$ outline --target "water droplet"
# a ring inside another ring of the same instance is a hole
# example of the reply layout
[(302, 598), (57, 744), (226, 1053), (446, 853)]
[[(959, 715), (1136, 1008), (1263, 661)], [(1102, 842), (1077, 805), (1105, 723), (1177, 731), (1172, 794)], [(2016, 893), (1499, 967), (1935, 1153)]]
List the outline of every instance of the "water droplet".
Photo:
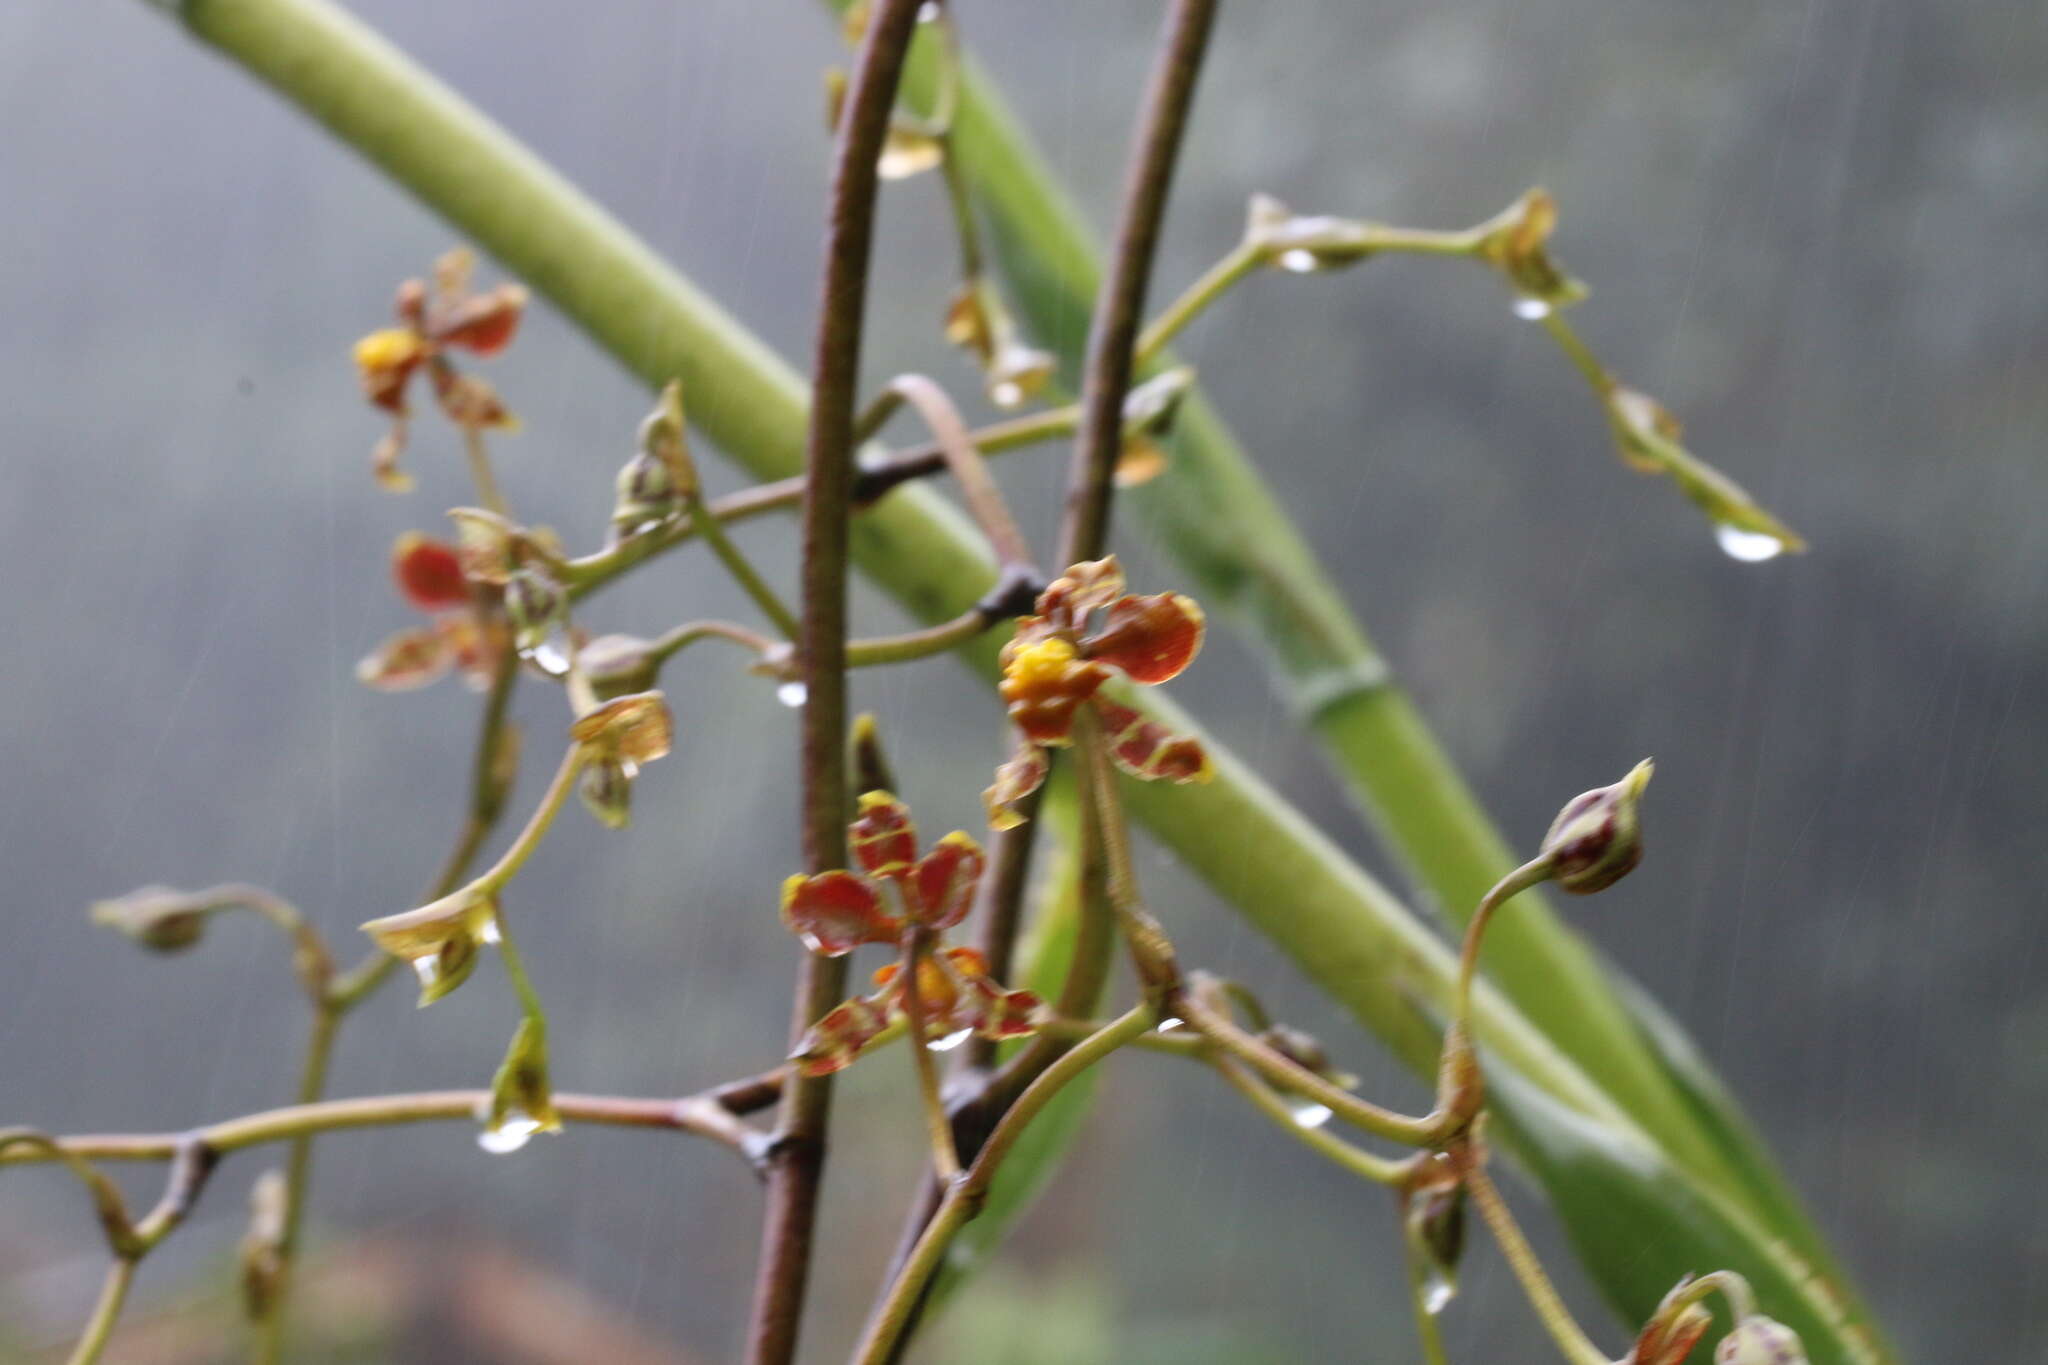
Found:
[(1176, 1017), (1169, 1017), (1159, 1021), (1155, 1028), (1156, 1032), (1164, 1033), (1185, 1027), (1184, 1021)]
[(991, 401), (999, 408), (1012, 408), (1021, 404), (1026, 396), (1022, 387), (1013, 381), (1000, 381), (993, 386), (990, 393)]
[(917, 23), (929, 23), (934, 22), (938, 19), (940, 12), (940, 6), (936, 0), (928, 0), (918, 8)]
[(479, 941), (484, 944), (494, 946), (502, 943), (502, 934), (497, 918), (493, 915), (490, 919), (486, 920), (478, 932)]
[(438, 954), (430, 954), (413, 959), (411, 964), (422, 988), (432, 988), (440, 977), (440, 963)]
[(1293, 1099), (1288, 1102), (1288, 1107), (1295, 1123), (1305, 1129), (1316, 1129), (1325, 1126), (1332, 1116), (1332, 1112), (1328, 1107), (1316, 1102), (1297, 1099)]
[(1539, 321), (1549, 316), (1553, 311), (1552, 304), (1540, 298), (1525, 295), (1516, 297), (1511, 306), (1515, 316), (1524, 320)]
[(478, 1134), (477, 1143), (484, 1151), (494, 1154), (508, 1154), (521, 1150), (541, 1127), (539, 1121), (519, 1110), (513, 1108), (495, 1128), (487, 1128)]
[(551, 639), (541, 641), (526, 652), (526, 657), (550, 677), (565, 677), (569, 669), (569, 659), (557, 644)]
[(1715, 537), (1722, 551), (1735, 560), (1750, 563), (1763, 562), (1776, 557), (1784, 551), (1786, 545), (1780, 538), (1765, 532), (1754, 531), (1727, 523), (1720, 523), (1715, 526)]
[(802, 681), (788, 681), (779, 685), (776, 691), (777, 700), (785, 706), (793, 709), (802, 707), (807, 701), (807, 687)]
[(808, 932), (799, 932), (798, 937), (806, 949), (815, 954), (824, 954), (824, 943), (815, 935)]
[(1426, 1312), (1432, 1316), (1440, 1315), (1449, 1305), (1455, 1296), (1456, 1286), (1455, 1279), (1440, 1266), (1431, 1265), (1424, 1275), (1421, 1293), (1422, 1306)]
[(1313, 252), (1302, 248), (1296, 248), (1282, 252), (1277, 262), (1283, 270), (1300, 274), (1314, 273), (1320, 269), (1320, 263)]
[(929, 1043), (929, 1050), (937, 1052), (947, 1052), (955, 1049), (967, 1041), (972, 1034), (972, 1029), (963, 1028)]

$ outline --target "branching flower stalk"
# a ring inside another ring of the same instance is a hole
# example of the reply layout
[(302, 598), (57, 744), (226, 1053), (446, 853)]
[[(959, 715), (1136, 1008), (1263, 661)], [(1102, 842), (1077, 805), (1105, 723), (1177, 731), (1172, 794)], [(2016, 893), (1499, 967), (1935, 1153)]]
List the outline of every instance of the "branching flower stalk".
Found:
[[(0, 1164), (63, 1163), (92, 1193), (114, 1261), (73, 1360), (88, 1365), (106, 1348), (139, 1260), (185, 1218), (220, 1156), (249, 1145), (290, 1142), (288, 1174), (261, 1182), (243, 1270), (261, 1268), (258, 1360), (276, 1360), (313, 1136), (330, 1131), (466, 1118), (498, 1152), (571, 1122), (648, 1127), (698, 1133), (735, 1151), (767, 1182), (767, 1206), (747, 1360), (782, 1365), (795, 1355), (829, 1134), (830, 1075), (899, 1037), (909, 1046), (934, 1169), (853, 1359), (872, 1365), (899, 1357), (953, 1240), (982, 1210), (1022, 1135), (1086, 1069), (1127, 1045), (1202, 1060), (1255, 1109), (1327, 1159), (1395, 1196), (1425, 1358), (1447, 1359), (1436, 1325), (1459, 1253), (1465, 1199), (1475, 1204), (1568, 1365), (1607, 1361), (1563, 1304), (1487, 1171), (1487, 1095), (1474, 1033), (1515, 1018), (1474, 1002), (1483, 939), (1512, 896), (1544, 880), (1575, 893), (1602, 890), (1641, 857), (1635, 810), (1649, 767), (1567, 805), (1537, 855), (1482, 898), (1446, 990), (1436, 1106), (1415, 1117), (1360, 1099), (1313, 1039), (1271, 1021), (1244, 987), (1187, 970), (1139, 890), (1120, 781), (1199, 785), (1217, 772), (1202, 741), (1129, 704), (1130, 689), (1167, 682), (1191, 663), (1204, 638), (1202, 609), (1182, 593), (1129, 594), (1107, 539), (1126, 439), (1158, 431), (1189, 384), (1181, 371), (1134, 385), (1171, 337), (1238, 280), (1267, 265), (1306, 274), (1387, 252), (1469, 256), (1499, 268), (1603, 397), (1625, 457), (1673, 476), (1725, 528), (1797, 539), (1679, 446), (1668, 413), (1612, 379), (1556, 313), (1582, 291), (1544, 252), (1555, 210), (1537, 193), (1480, 227), (1447, 234), (1305, 217), (1257, 200), (1247, 238), (1140, 335), (1152, 261), (1215, 0), (1173, 0), (1134, 141), (1110, 271), (1094, 302), (1080, 404), (971, 431), (937, 383), (901, 375), (862, 414), (856, 387), (878, 180), (915, 162), (944, 165), (966, 282), (947, 324), (978, 355), (998, 401), (1026, 398), (1025, 348), (986, 283), (971, 180), (953, 160), (953, 105), (926, 128), (896, 110), (897, 85), (920, 22), (931, 22), (955, 99), (964, 75), (946, 7), (879, 0), (860, 18), (861, 52), (839, 110), (804, 475), (707, 503), (688, 452), (679, 384), (670, 384), (619, 479), (611, 542), (580, 560), (509, 514), (482, 436), (513, 421), (489, 383), (452, 365), (453, 350), (488, 356), (510, 341), (526, 298), (522, 285), (473, 292), (466, 252), (399, 290), (396, 327), (371, 334), (356, 349), (366, 395), (393, 420), (372, 461), (380, 481), (399, 488), (408, 388), (422, 375), (461, 436), (481, 508), (457, 509), (458, 546), (402, 537), (393, 563), (402, 591), (429, 619), (365, 661), (366, 682), (414, 687), (453, 667), (489, 688), (467, 824), (428, 903), (366, 924), (382, 952), (344, 976), (298, 911), (257, 888), (223, 887), (189, 896), (151, 888), (100, 908), (102, 917), (155, 948), (188, 947), (212, 913), (247, 906), (287, 932), (315, 1018), (297, 1104), (183, 1133), (52, 1138), (26, 1130), (0, 1131)], [(603, 823), (624, 827), (639, 767), (669, 751), (674, 723), (655, 678), (689, 644), (714, 637), (743, 647), (760, 671), (803, 686), (800, 828), (804, 871), (785, 883), (782, 916), (807, 948), (793, 1003), (792, 1056), (782, 1069), (676, 1101), (577, 1096), (552, 1088), (546, 1016), (499, 904), (576, 789)], [(1000, 656), (1000, 691), (1019, 742), (986, 796), (996, 853), (957, 831), (923, 851), (868, 723), (847, 746), (846, 671), (911, 662), (967, 643), (1010, 616), (1022, 618)], [(402, 959), (415, 968), (426, 1005), (457, 988), (488, 945), (499, 945), (522, 1018), (489, 1088), (321, 1100), (336, 1025)], [(850, 518), (900, 483), (945, 468), (998, 567), (993, 587), (970, 608), (925, 611), (926, 628), (869, 639), (849, 638)], [(1054, 1006), (1008, 985), (1039, 789), (1064, 750), (1080, 792), (1080, 931)], [(654, 639), (588, 637), (569, 620), (574, 602), (675, 545), (699, 536), (776, 632), (720, 621), (689, 621)], [(1678, 1283), (1644, 1324), (1625, 1365), (1681, 1365), (1711, 1321), (1700, 1301), (1718, 1291), (1736, 1319), (1718, 1354), (1725, 1365), (1804, 1360), (1792, 1330), (1759, 1314), (1750, 1282), (1728, 1269)], [(501, 810), (517, 754), (505, 707), (522, 667), (558, 682), (573, 718), (561, 763), (525, 827), (486, 872), (464, 880)], [(1074, 432), (1057, 579), (1042, 579), (984, 456)], [(801, 608), (793, 613), (725, 530), (728, 522), (802, 502)], [(169, 1160), (164, 1197), (138, 1222), (92, 1161)], [(854, 451), (906, 404), (933, 433), (932, 446), (859, 467)], [(1093, 1023), (1121, 941), (1133, 966), (1141, 1002), (1108, 1024)], [(931, 1050), (972, 1034), (961, 1101), (946, 1113)], [(845, 996), (848, 955), (868, 944), (892, 949), (871, 994)], [(1408, 1154), (1380, 1156), (1323, 1127), (1330, 1116)], [(251, 0), (253, 14), (320, 13), (302, 0)], [(971, 911), (980, 917), (975, 949), (944, 941)], [(743, 1119), (779, 1103), (773, 1134)], [(998, 1043), (1036, 1036), (998, 1069)]]

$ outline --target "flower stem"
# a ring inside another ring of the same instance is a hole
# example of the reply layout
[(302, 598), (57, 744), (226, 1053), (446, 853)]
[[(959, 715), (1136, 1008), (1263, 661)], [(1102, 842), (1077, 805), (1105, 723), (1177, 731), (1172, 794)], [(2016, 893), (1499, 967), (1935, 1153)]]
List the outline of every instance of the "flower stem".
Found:
[(475, 487), (484, 507), (500, 516), (509, 516), (508, 508), (496, 479), (493, 465), (481, 429), (473, 425), (463, 424), (461, 428), (465, 453)]
[(115, 1259), (110, 1266), (86, 1327), (68, 1359), (68, 1365), (92, 1365), (99, 1360), (109, 1342), (124, 1305), (135, 1273), (136, 1263), (134, 1258), (122, 1256)]
[(562, 760), (535, 810), (519, 834), (494, 865), (476, 879), (473, 885), (480, 894), (494, 893), (510, 882), (536, 850), (561, 810), (589, 756), (586, 746), (572, 743), (566, 750)]
[(1251, 241), (1240, 243), (1207, 270), (1144, 330), (1136, 345), (1134, 365), (1141, 372), (1157, 358), (1161, 351), (1204, 310), (1237, 283), (1265, 265), (1264, 251)]
[(890, 636), (873, 637), (848, 641), (846, 648), (846, 660), (848, 668), (860, 668), (912, 661), (948, 651), (988, 629), (993, 622), (988, 613), (977, 606), (951, 620), (928, 628)]
[(1591, 1341), (1564, 1304), (1486, 1170), (1483, 1158), (1468, 1144), (1460, 1144), (1452, 1153), (1469, 1195), (1489, 1227), (1542, 1324), (1571, 1365), (1612, 1365), (1607, 1356)]
[(1242, 1063), (1228, 1057), (1213, 1057), (1213, 1065), (1229, 1084), (1284, 1131), (1352, 1173), (1380, 1185), (1396, 1186), (1406, 1178), (1408, 1168), (1405, 1162), (1386, 1159), (1353, 1145), (1320, 1126), (1306, 1126), (1298, 1121), (1286, 1103)]
[(940, 1092), (937, 1071), (930, 1052), (926, 1010), (922, 992), (921, 969), (929, 954), (928, 932), (914, 929), (905, 943), (902, 959), (903, 998), (908, 1027), (909, 1046), (931, 1144), (935, 1176), (942, 1182), (950, 1182), (959, 1177), (961, 1168), (951, 1126)]
[(1157, 1016), (1150, 1004), (1140, 1004), (1058, 1058), (1028, 1087), (998, 1123), (964, 1175), (948, 1188), (937, 1210), (878, 1305), (852, 1358), (855, 1365), (876, 1365), (889, 1358), (919, 1303), (924, 1288), (959, 1230), (978, 1213), (999, 1165), (1027, 1126), (1066, 1085), (1104, 1057), (1150, 1030)]
[[(283, 1232), (278, 1245), (279, 1277), (267, 1300), (263, 1317), (255, 1324), (255, 1343), (251, 1358), (255, 1365), (273, 1365), (282, 1359), (290, 1276), (296, 1259), (310, 1179), (314, 1136), (303, 1133), (292, 1141), (285, 1170)], [(297, 1099), (300, 1106), (316, 1102), (323, 1094), (341, 1012), (334, 1004), (325, 1002), (315, 1007), (311, 1031), (306, 1047)]]
[[(828, 213), (826, 253), (820, 292), (803, 504), (801, 629), (798, 642), (806, 692), (802, 721), (802, 842), (806, 869), (813, 874), (844, 866), (848, 806), (845, 657), (855, 406), (881, 152), (921, 0), (879, 0), (861, 47), (837, 134)], [(822, 1078), (792, 1078), (783, 1103), (770, 1165), (767, 1207), (745, 1355), (746, 1365), (787, 1365), (796, 1355), (829, 1125), (831, 1082)], [(795, 992), (791, 1033), (794, 1042), (844, 994), (846, 962), (806, 953)]]
[(686, 498), (690, 526), (695, 527), (731, 576), (785, 639), (795, 640), (802, 629), (795, 615), (732, 540), (719, 517), (711, 513), (699, 490), (693, 489)]
[(1481, 900), (1467, 924), (1460, 956), (1454, 1001), (1453, 1023), (1461, 1027), (1468, 1027), (1471, 1016), (1471, 994), (1486, 931), (1496, 910), (1518, 894), (1548, 880), (1551, 874), (1550, 859), (1538, 858), (1520, 866), (1497, 882)]

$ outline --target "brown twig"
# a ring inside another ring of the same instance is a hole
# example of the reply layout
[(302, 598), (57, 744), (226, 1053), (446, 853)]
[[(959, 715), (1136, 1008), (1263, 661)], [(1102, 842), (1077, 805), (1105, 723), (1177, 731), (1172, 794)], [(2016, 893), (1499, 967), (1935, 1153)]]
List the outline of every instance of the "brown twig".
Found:
[[(802, 614), (800, 646), (806, 692), (802, 730), (802, 842), (805, 866), (812, 874), (843, 866), (848, 799), (845, 694), (846, 587), (854, 445), (852, 438), (880, 156), (921, 0), (880, 0), (862, 44), (838, 132), (830, 196), (815, 356), (803, 512)], [(751, 1365), (785, 1365), (794, 1358), (806, 1288), (829, 1117), (830, 1079), (793, 1079), (784, 1100), (771, 1159), (768, 1200), (745, 1358)], [(791, 1036), (793, 1042), (843, 994), (847, 972), (844, 960), (807, 955), (796, 987)]]

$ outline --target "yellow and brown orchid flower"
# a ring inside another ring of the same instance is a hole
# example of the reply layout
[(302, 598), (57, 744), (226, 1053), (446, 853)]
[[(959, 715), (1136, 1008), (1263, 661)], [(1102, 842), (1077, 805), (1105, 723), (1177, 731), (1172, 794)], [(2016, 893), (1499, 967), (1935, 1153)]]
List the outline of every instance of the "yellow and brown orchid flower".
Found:
[(991, 824), (1002, 829), (1021, 822), (1015, 804), (1042, 784), (1047, 769), (1046, 748), (1069, 746), (1081, 706), (1092, 706), (1113, 761), (1135, 778), (1183, 783), (1207, 780), (1212, 775), (1207, 755), (1195, 739), (1174, 734), (1134, 709), (1100, 695), (1102, 687), (1118, 674), (1140, 685), (1157, 685), (1180, 675), (1199, 652), (1205, 629), (1204, 613), (1193, 599), (1177, 593), (1130, 595), (1115, 557), (1075, 565), (1043, 592), (1033, 615), (1020, 618), (1014, 638), (1003, 648), (1001, 693), (1021, 740), (1012, 758), (1000, 767), (985, 797)]

